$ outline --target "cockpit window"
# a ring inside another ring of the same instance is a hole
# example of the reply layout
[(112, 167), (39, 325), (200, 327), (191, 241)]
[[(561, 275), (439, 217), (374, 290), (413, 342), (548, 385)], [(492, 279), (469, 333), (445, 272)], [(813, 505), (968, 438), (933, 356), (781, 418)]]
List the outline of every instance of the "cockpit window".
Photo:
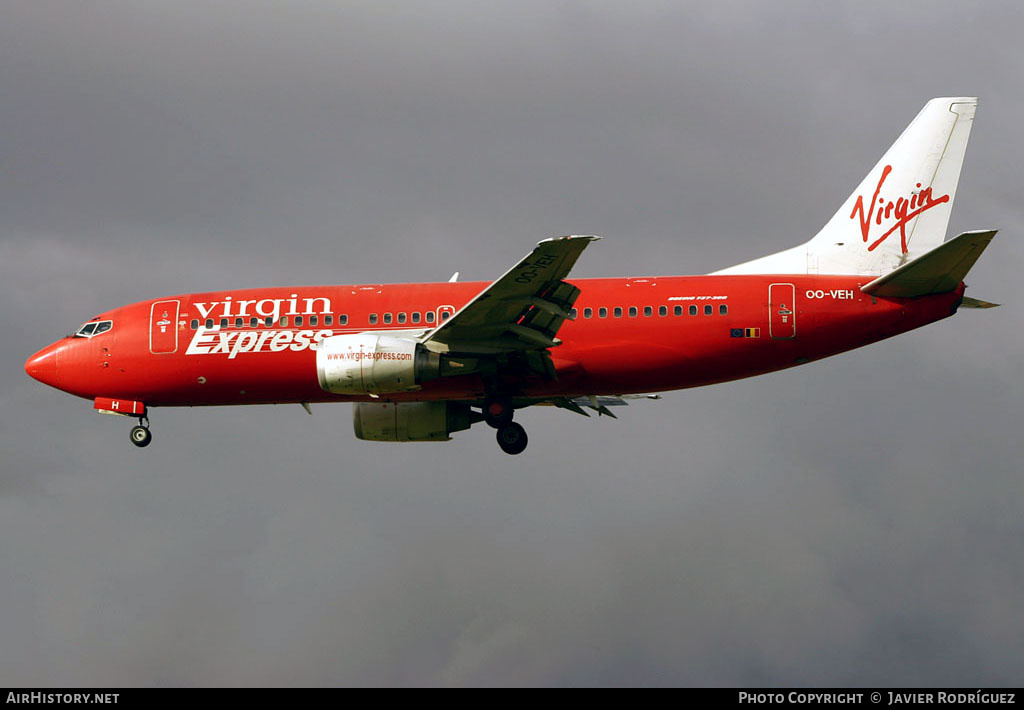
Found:
[(75, 334), (76, 337), (84, 337), (89, 338), (108, 331), (112, 328), (112, 321), (89, 322), (83, 325)]

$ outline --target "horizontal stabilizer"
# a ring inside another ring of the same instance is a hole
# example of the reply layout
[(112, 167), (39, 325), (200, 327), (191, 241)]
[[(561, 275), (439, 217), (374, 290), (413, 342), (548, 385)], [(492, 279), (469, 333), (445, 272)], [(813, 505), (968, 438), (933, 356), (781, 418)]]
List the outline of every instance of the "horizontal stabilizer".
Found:
[(963, 233), (889, 273), (874, 280), (861, 288), (864, 293), (878, 297), (907, 298), (950, 292), (957, 288), (996, 233), (996, 229)]
[(961, 302), (960, 307), (965, 308), (988, 309), (998, 307), (1000, 304), (993, 303), (970, 297), (964, 297)]

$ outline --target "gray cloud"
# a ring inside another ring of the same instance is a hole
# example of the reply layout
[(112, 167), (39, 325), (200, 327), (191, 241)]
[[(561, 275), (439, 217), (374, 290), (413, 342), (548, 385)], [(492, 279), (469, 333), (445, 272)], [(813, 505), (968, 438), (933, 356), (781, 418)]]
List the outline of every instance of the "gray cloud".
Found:
[[(14, 3), (0, 10), (0, 285), (2, 316), (0, 407), (0, 679), (9, 685), (426, 684), (1006, 685), (1019, 682), (1022, 623), (1021, 331), (1012, 285), (1024, 265), (1020, 240), (1021, 19), (1014, 3), (754, 4), (447, 3), (410, 7), (365, 3)], [(634, 404), (615, 422), (544, 410), (522, 413), (533, 440), (523, 457), (502, 456), (487, 431), (462, 432), (446, 445), (381, 445), (353, 439), (348, 406), (317, 406), (309, 418), (297, 406), (157, 411), (152, 448), (132, 448), (124, 421), (90, 415), (91, 405), (30, 381), (21, 369), (26, 356), (105, 308), (171, 293), (286, 283), (334, 283), (494, 278), (540, 238), (568, 232), (605, 235), (578, 263), (579, 276), (702, 273), (802, 242), (821, 225), (929, 97), (976, 93), (982, 100), (949, 230), (1000, 226), (1004, 230), (970, 275), (971, 295), (1009, 304), (995, 311), (965, 313), (898, 339), (794, 370)]]

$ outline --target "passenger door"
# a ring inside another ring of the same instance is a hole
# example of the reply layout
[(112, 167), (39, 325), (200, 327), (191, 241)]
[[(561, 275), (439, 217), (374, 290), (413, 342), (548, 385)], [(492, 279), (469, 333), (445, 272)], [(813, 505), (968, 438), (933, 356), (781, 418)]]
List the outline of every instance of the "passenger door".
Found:
[(793, 284), (781, 283), (774, 283), (769, 286), (769, 334), (772, 339), (793, 339), (796, 335), (796, 320), (795, 289)]
[(151, 307), (150, 326), (150, 352), (154, 354), (168, 354), (176, 352), (178, 343), (177, 326), (180, 301), (176, 300), (154, 302)]

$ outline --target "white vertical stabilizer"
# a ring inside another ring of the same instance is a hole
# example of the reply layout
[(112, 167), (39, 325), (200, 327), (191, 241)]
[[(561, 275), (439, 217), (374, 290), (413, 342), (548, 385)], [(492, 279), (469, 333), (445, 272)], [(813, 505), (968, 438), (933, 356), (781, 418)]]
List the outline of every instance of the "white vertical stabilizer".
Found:
[(971, 97), (944, 97), (930, 100), (852, 194), (813, 239), (798, 247), (715, 272), (719, 274), (830, 274), (881, 276), (938, 246), (944, 239), (978, 99)]

